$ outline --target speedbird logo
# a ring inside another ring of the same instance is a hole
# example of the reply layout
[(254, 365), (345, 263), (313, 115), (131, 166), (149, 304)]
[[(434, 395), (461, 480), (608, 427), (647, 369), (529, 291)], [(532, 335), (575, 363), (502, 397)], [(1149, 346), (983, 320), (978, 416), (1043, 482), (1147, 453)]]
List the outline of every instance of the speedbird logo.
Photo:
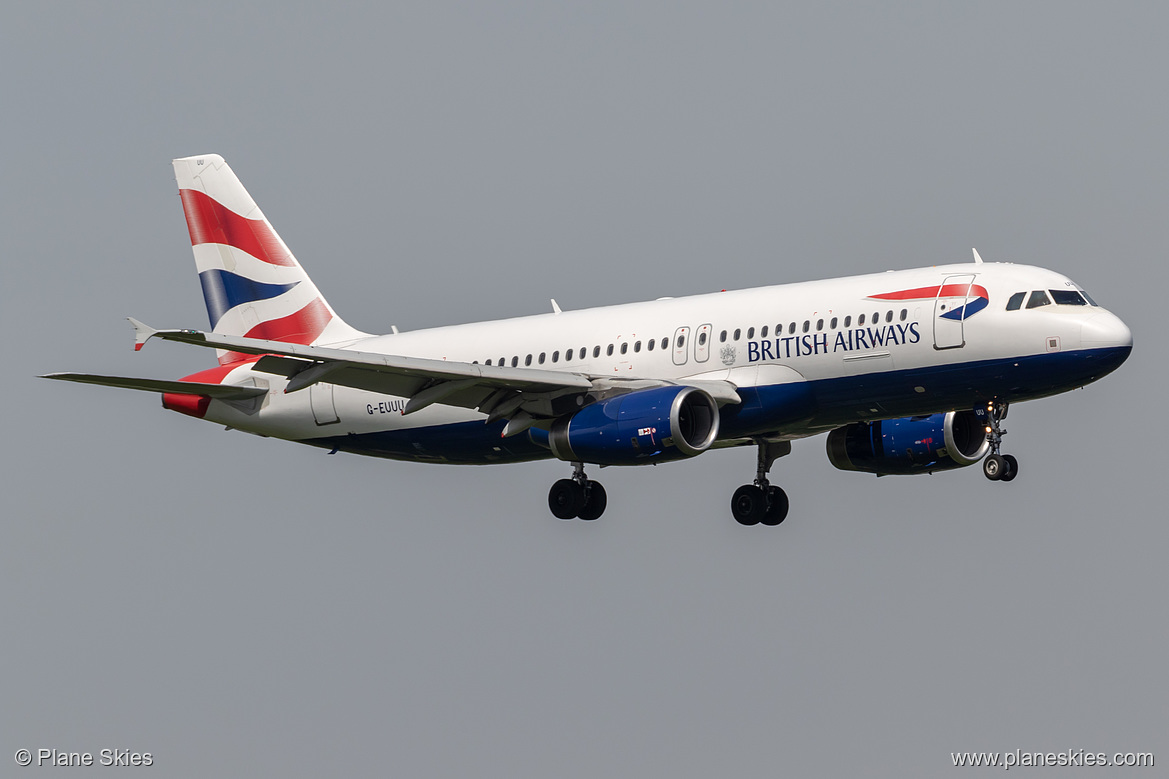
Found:
[(896, 301), (921, 300), (943, 298), (961, 298), (965, 300), (964, 304), (940, 313), (940, 318), (961, 321), (986, 308), (989, 302), (988, 291), (980, 285), (965, 283), (958, 284), (949, 284), (898, 291), (870, 296), (870, 299)]

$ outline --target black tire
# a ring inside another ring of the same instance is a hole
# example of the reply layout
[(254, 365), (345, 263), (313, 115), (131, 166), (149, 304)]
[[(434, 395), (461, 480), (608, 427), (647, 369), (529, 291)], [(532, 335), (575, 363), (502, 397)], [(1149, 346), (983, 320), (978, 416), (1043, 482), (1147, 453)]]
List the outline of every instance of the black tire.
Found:
[(1009, 466), (1003, 456), (995, 454), (991, 454), (986, 457), (983, 462), (983, 468), (984, 474), (989, 480), (996, 481), (1001, 480), (1008, 471)]
[(767, 526), (777, 526), (785, 520), (789, 509), (788, 497), (783, 489), (777, 486), (770, 486), (768, 490), (768, 506), (760, 522)]
[(598, 519), (605, 511), (607, 504), (607, 496), (604, 488), (599, 482), (588, 480), (585, 492), (585, 502), (578, 514), (579, 519), (590, 521)]
[(766, 511), (766, 498), (762, 490), (754, 485), (743, 485), (736, 490), (731, 501), (732, 514), (739, 523), (746, 526), (757, 525), (763, 518)]
[(1018, 474), (1018, 464), (1017, 459), (1012, 455), (1008, 454), (1002, 456), (1008, 466), (1007, 471), (1001, 478), (1002, 481), (1008, 482), (1013, 480)]
[(585, 504), (584, 493), (580, 486), (571, 479), (561, 479), (554, 483), (550, 490), (548, 498), (549, 507), (554, 516), (560, 519), (572, 519), (578, 516)]

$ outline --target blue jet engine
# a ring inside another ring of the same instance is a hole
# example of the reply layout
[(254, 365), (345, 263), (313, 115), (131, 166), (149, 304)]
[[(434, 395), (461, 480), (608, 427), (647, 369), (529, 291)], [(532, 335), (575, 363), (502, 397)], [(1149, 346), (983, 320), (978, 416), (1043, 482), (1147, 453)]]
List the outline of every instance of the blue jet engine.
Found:
[[(602, 400), (585, 407), (570, 417), (558, 419), (546, 434), (546, 444), (556, 457), (564, 461), (614, 465), (647, 464), (695, 456), (707, 450), (715, 441), (719, 427), (718, 405), (708, 392), (695, 387), (671, 386), (639, 390)], [(533, 440), (544, 437), (541, 431), (532, 429)]]
[(953, 411), (934, 415), (856, 423), (829, 432), (826, 448), (829, 461), (838, 469), (873, 473), (877, 475), (912, 475), (969, 466), (979, 461), (990, 450), (984, 423), (971, 411)]

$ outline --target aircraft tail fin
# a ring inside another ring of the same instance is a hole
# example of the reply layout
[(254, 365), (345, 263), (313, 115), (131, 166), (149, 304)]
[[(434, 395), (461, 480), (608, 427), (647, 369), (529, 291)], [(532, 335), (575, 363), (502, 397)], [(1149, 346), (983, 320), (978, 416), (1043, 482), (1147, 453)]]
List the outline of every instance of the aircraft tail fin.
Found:
[[(173, 163), (212, 332), (309, 345), (339, 343), (368, 335), (349, 326), (335, 313), (222, 157), (211, 154), (174, 159)], [(244, 357), (229, 352), (219, 352), (219, 363), (226, 364)]]

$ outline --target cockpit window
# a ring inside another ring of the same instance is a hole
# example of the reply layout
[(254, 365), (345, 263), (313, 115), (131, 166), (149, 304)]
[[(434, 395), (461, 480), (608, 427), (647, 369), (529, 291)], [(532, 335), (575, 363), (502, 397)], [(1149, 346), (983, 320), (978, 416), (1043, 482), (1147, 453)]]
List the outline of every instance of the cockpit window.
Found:
[(1086, 305), (1086, 301), (1078, 291), (1067, 289), (1060, 290), (1054, 289), (1049, 291), (1052, 298), (1057, 305), (1076, 305), (1081, 306)]
[(1086, 291), (1080, 290), (1080, 294), (1087, 300), (1088, 304), (1095, 307), (1099, 307), (1099, 304), (1095, 302), (1092, 298)]
[(1036, 290), (1031, 292), (1030, 296), (1027, 303), (1026, 308), (1030, 309), (1052, 304), (1051, 301), (1045, 291), (1041, 290)]
[(1026, 296), (1027, 292), (1017, 292), (1011, 296), (1006, 305), (1006, 310), (1011, 311), (1018, 310), (1021, 306), (1023, 301)]

